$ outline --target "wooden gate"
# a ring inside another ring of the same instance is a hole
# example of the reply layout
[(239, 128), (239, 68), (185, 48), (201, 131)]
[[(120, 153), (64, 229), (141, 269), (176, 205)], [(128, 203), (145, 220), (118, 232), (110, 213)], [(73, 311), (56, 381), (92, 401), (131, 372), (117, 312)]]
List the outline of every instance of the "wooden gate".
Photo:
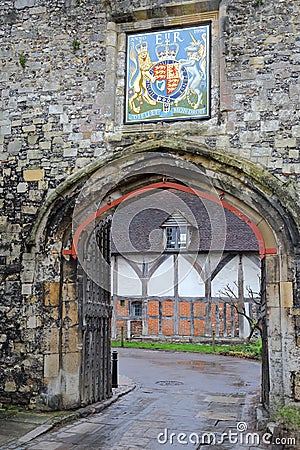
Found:
[(269, 393), (270, 389), (269, 372), (269, 363), (268, 340), (268, 331), (267, 316), (266, 293), (266, 276), (265, 257), (261, 261), (261, 297), (263, 318), (262, 321), (262, 381), (261, 379), (262, 386), (262, 402), (267, 411), (269, 407)]
[[(96, 402), (107, 398), (111, 396), (111, 352), (110, 344), (111, 336), (111, 317), (112, 313), (111, 296), (110, 292), (107, 288), (110, 284), (110, 242), (111, 216), (98, 224), (94, 231), (92, 236), (88, 238), (85, 244), (86, 253), (85, 264), (85, 269), (82, 274), (82, 315), (81, 319), (83, 336), (82, 337), (83, 346), (82, 351), (81, 382), (81, 403), (84, 405)], [(107, 264), (103, 263), (99, 257), (99, 251)]]

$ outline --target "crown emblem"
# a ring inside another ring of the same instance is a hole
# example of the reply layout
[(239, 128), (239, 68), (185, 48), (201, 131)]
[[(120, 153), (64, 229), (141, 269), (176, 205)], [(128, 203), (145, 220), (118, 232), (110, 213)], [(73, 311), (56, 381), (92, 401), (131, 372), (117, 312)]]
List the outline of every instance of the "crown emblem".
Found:
[(145, 52), (149, 51), (148, 50), (148, 43), (146, 42), (141, 42), (136, 46), (136, 50), (138, 54)]
[(173, 44), (169, 44), (167, 41), (165, 44), (157, 45), (156, 48), (156, 53), (159, 60), (170, 59), (175, 59), (178, 53), (179, 49), (179, 45), (175, 43)]

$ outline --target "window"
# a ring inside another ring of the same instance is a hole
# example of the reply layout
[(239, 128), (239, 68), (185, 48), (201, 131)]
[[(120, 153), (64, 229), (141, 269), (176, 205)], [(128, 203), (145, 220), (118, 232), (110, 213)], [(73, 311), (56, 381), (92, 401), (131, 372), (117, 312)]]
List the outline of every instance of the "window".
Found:
[(132, 305), (132, 316), (137, 317), (142, 317), (142, 302), (132, 302), (131, 307)]
[(165, 250), (172, 250), (176, 251), (184, 249), (187, 249), (190, 243), (192, 229), (195, 228), (191, 221), (189, 221), (179, 209), (175, 209), (173, 213), (160, 225), (164, 230), (164, 244)]
[(166, 250), (171, 250), (186, 249), (187, 247), (188, 241), (187, 236), (188, 232), (187, 227), (166, 227)]

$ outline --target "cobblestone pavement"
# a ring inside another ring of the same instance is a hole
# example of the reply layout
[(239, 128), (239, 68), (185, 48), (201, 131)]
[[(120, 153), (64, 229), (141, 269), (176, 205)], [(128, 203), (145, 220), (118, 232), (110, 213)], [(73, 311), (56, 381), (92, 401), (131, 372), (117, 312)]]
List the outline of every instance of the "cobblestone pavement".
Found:
[[(247, 432), (255, 432), (254, 415), (254, 405), (259, 401), (260, 375), (260, 364), (254, 361), (211, 355), (179, 353), (126, 349), (119, 349), (120, 373), (134, 380), (138, 384), (136, 389), (100, 413), (82, 419), (44, 435), (19, 449), (42, 450), (94, 450), (177, 449), (211, 449), (218, 450), (276, 448), (271, 446), (264, 447), (256, 440), (246, 444), (243, 440)], [(229, 441), (228, 436), (222, 439), (222, 433), (232, 433)]]

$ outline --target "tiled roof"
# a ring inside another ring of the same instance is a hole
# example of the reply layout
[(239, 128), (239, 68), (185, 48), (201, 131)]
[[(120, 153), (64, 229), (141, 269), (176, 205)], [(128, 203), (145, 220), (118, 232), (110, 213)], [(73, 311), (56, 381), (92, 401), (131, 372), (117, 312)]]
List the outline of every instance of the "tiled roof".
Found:
[(153, 194), (145, 196), (144, 198), (132, 199), (118, 208), (113, 218), (112, 233), (112, 253), (143, 252), (161, 252), (163, 248), (163, 230), (161, 226), (175, 211), (179, 211), (188, 221), (196, 227), (192, 229), (191, 241), (189, 251), (207, 251), (211, 250), (222, 251), (235, 251), (239, 252), (250, 251), (258, 251), (258, 244), (254, 232), (244, 221), (228, 210), (224, 209), (218, 204), (191, 194), (176, 190), (170, 189), (166, 190), (156, 190)]

